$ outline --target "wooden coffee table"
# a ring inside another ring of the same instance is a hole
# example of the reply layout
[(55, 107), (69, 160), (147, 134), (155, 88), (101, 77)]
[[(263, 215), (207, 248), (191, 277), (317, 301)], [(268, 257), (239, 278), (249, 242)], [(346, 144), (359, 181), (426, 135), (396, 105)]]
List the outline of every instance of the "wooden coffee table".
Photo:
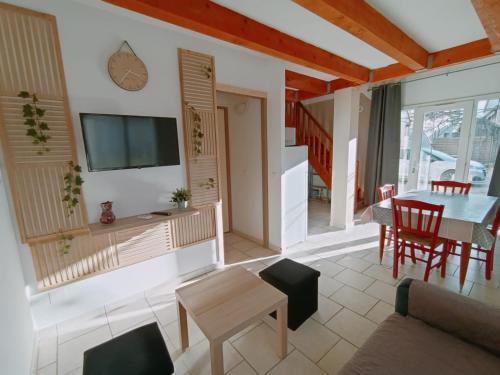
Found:
[(277, 354), (282, 359), (287, 355), (287, 307), (288, 297), (283, 293), (241, 266), (237, 266), (217, 273), (176, 290), (176, 294), (179, 317), (179, 331), (182, 352), (189, 346), (187, 318), (186, 310), (194, 321), (209, 340), (212, 371), (212, 375), (222, 375), (224, 371), (222, 346), (223, 342), (251, 324), (258, 321), (263, 317), (272, 312), (277, 310)]

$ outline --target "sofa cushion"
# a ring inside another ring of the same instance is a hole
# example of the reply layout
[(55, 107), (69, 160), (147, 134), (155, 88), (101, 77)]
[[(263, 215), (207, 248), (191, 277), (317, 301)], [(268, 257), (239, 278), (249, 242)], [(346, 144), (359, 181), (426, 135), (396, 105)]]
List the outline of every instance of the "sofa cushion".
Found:
[(340, 372), (341, 375), (400, 375), (457, 374), (500, 374), (500, 359), (492, 354), (444, 332), (434, 328), (425, 323), (410, 316), (402, 316), (395, 312), (384, 322), (379, 327)]
[(500, 309), (477, 301), (424, 282), (414, 280), (409, 289), (408, 313), (413, 317), (422, 320), (428, 324), (476, 345), (480, 346), (500, 357)]

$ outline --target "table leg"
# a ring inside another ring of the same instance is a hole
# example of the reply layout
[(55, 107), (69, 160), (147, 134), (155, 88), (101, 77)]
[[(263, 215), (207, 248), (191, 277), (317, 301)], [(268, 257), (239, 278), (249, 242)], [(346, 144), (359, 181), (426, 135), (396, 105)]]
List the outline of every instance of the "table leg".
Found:
[(212, 375), (223, 375), (224, 373), (223, 351), (223, 347), (221, 342), (210, 342), (210, 347), (211, 367), (211, 371)]
[(460, 291), (462, 291), (463, 286), (465, 282), (468, 266), (470, 257), (471, 247), (471, 243), (462, 242), (461, 254), (460, 261)]
[(286, 357), (287, 353), (287, 325), (288, 321), (287, 312), (287, 304), (284, 304), (277, 309), (277, 353), (279, 358), (282, 359)]
[(188, 348), (189, 344), (188, 328), (186, 311), (184, 307), (180, 302), (181, 301), (177, 301), (178, 314), (179, 320), (179, 335), (180, 339), (181, 349), (183, 351)]
[(386, 225), (382, 225), (381, 223), (380, 227), (379, 244), (379, 255), (380, 263), (382, 263), (384, 251), (384, 247), (386, 236)]

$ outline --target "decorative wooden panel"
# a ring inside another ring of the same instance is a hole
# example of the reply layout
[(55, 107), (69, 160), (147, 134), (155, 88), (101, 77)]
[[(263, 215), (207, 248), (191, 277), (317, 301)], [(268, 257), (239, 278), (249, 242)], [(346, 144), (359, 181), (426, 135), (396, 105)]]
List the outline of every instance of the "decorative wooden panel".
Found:
[[(55, 238), (62, 232), (81, 230), (87, 228), (87, 217), (82, 195), (80, 199), (80, 204), (69, 218), (63, 199), (64, 177), (69, 160), (76, 163), (76, 154), (73, 130), (68, 103), (63, 67), (55, 17), (0, 2), (0, 133), (21, 239), (25, 242), (33, 243), (46, 240), (48, 236)], [(27, 100), (17, 97), (20, 91), (35, 93), (39, 99), (39, 106), (46, 110), (43, 120), (47, 123), (50, 129), (46, 133), (51, 136), (47, 143), (49, 151), (41, 155), (37, 153), (40, 148), (32, 143), (32, 138), (27, 136), (22, 109)]]
[[(218, 162), (215, 89), (215, 69), (213, 57), (203, 54), (191, 51), (179, 49), (179, 64), (182, 102), (183, 108), (184, 140), (187, 163), (188, 180), (192, 195), (191, 205), (198, 207), (219, 201), (220, 195)], [(200, 152), (195, 151), (193, 130), (196, 125), (194, 119), (195, 112), (201, 119), (200, 129), (203, 134), (201, 139)]]
[(187, 246), (214, 239), (216, 235), (216, 225), (215, 208), (212, 204), (200, 209), (198, 214), (171, 219), (166, 217), (164, 221), (123, 230), (95, 235), (87, 235), (75, 236), (71, 243), (71, 248), (67, 254), (61, 253), (61, 241), (41, 242), (32, 245), (31, 248), (39, 289), (50, 289), (64, 284), (150, 259)]
[(32, 255), (38, 283), (39, 289), (45, 289), (57, 286), (86, 277), (90, 275), (107, 271), (118, 267), (119, 263), (116, 248), (108, 235), (93, 237), (89, 235), (75, 237), (71, 242), (71, 249), (67, 254), (63, 254), (60, 249), (61, 245), (58, 241), (43, 243), (38, 243), (31, 246)]

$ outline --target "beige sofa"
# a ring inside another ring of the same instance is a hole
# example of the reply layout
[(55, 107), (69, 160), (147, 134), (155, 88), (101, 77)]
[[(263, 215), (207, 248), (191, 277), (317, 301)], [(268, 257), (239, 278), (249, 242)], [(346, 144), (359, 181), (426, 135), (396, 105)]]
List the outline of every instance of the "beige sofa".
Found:
[(500, 309), (476, 301), (421, 281), (406, 279), (398, 286), (396, 302), (396, 312), (385, 320), (340, 372), (341, 375), (366, 375), (465, 374), (489, 375), (500, 374)]

